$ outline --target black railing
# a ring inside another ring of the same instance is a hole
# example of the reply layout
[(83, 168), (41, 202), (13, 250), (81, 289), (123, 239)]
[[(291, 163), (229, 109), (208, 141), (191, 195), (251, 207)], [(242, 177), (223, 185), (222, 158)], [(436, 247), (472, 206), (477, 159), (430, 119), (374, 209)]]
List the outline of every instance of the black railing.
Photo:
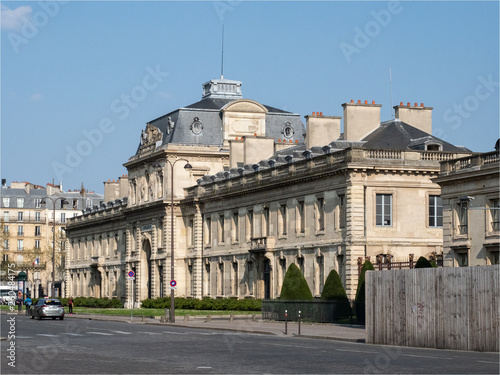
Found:
[(325, 301), (321, 300), (301, 301), (263, 300), (262, 305), (262, 315), (263, 319), (267, 319), (281, 321), (285, 321), (285, 310), (287, 314), (287, 320), (292, 321), (297, 321), (299, 310), (302, 321), (324, 323), (342, 322), (343, 323), (355, 323), (355, 304), (347, 301)]

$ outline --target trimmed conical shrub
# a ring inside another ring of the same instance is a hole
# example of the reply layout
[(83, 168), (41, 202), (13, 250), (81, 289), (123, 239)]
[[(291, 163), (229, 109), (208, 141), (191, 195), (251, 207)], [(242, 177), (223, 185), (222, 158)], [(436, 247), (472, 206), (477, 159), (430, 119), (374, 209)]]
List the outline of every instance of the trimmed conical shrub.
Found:
[(348, 301), (348, 299), (344, 288), (339, 275), (336, 270), (332, 270), (329, 274), (325, 282), (321, 296), (321, 300), (337, 300)]
[(366, 301), (365, 288), (365, 277), (366, 271), (370, 270), (374, 270), (372, 263), (368, 260), (366, 260), (362, 267), (360, 275), (358, 282), (358, 286), (355, 301), (355, 307), (357, 320), (359, 324), (365, 324), (365, 305)]
[(309, 287), (302, 273), (298, 267), (293, 263), (288, 267), (283, 283), (280, 296), (280, 300), (312, 300), (313, 296)]
[(428, 261), (425, 257), (421, 256), (417, 261), (415, 268), (431, 268), (433, 267), (429, 260)]

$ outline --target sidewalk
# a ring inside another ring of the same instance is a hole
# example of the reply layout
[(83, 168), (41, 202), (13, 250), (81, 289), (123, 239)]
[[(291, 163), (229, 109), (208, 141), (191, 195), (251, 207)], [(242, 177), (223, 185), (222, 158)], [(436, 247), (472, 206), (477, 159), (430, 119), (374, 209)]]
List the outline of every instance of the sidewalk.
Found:
[[(185, 321), (183, 316), (176, 317), (176, 323), (163, 323), (158, 319), (154, 319), (146, 317), (138, 316), (133, 317), (132, 322), (130, 316), (114, 316), (94, 314), (86, 314), (70, 315), (66, 314), (65, 318), (74, 319), (83, 319), (126, 322), (136, 324), (158, 325), (167, 327), (171, 326), (184, 327), (198, 329), (211, 329), (240, 332), (272, 335), (285, 336), (285, 322), (280, 322), (258, 319), (252, 320), (251, 316), (234, 316), (231, 322), (228, 316), (212, 316), (209, 322), (206, 316), (190, 316), (188, 321)], [(365, 331), (364, 327), (344, 325), (313, 323), (301, 323), (300, 328), (300, 337), (309, 338), (329, 339), (356, 342), (365, 342)], [(298, 322), (288, 322), (287, 327), (287, 336), (298, 336)]]

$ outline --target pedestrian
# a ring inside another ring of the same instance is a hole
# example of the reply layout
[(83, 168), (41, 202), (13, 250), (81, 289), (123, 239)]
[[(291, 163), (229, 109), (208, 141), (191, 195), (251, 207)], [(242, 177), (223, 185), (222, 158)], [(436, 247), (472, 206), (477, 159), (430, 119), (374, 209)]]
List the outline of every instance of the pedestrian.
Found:
[(72, 315), (73, 315), (73, 300), (71, 296), (68, 300), (69, 314)]
[(22, 310), (22, 299), (18, 296), (16, 300), (16, 302), (15, 302), (18, 307), (18, 312), (20, 313)]
[(27, 297), (24, 302), (24, 303), (26, 307), (26, 315), (30, 315), (30, 309), (32, 304), (32, 300), (29, 295), (28, 297), (27, 295)]

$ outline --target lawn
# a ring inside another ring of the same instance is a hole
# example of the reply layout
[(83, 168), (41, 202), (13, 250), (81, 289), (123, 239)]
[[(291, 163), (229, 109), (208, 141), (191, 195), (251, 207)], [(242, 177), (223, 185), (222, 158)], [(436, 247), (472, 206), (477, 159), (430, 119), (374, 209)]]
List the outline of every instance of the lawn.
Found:
[[(232, 314), (236, 315), (257, 314), (260, 312), (250, 311), (237, 311), (215, 310), (191, 310), (175, 309), (175, 316), (181, 316), (188, 315), (192, 316), (197, 315), (227, 315)], [(108, 308), (98, 308), (76, 307), (73, 309), (75, 314), (91, 314), (114, 315), (130, 316), (131, 311), (130, 309)], [(161, 316), (165, 314), (165, 309), (133, 309), (133, 316)], [(1, 306), (1, 310), (8, 310), (8, 306), (5, 305)], [(65, 313), (68, 314), (68, 308), (65, 306)], [(23, 312), (25, 309), (23, 305)]]

